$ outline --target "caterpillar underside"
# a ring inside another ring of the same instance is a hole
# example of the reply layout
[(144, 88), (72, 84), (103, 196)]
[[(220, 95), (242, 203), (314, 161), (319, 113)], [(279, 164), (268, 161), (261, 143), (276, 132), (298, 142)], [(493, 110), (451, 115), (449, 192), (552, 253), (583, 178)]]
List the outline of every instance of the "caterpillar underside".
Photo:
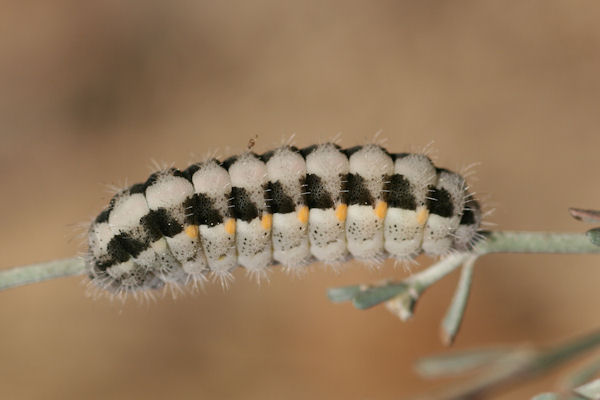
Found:
[(329, 265), (342, 263), (352, 258), (369, 263), (381, 263), (386, 257), (408, 262), (423, 252), (431, 256), (443, 255), (454, 250), (467, 251), (475, 240), (481, 219), (480, 207), (468, 192), (464, 179), (454, 172), (435, 167), (426, 155), (405, 153), (393, 154), (375, 144), (343, 149), (329, 142), (300, 149), (287, 145), (261, 155), (248, 152), (221, 162), (213, 159), (192, 165), (185, 170), (169, 169), (153, 173), (145, 183), (133, 185), (115, 195), (106, 209), (99, 214), (89, 229), (89, 274), (95, 284), (112, 292), (120, 293), (159, 288), (167, 283), (182, 284), (201, 281), (210, 275), (227, 280), (238, 265), (260, 278), (269, 267), (277, 264), (290, 269), (298, 269), (318, 260)]

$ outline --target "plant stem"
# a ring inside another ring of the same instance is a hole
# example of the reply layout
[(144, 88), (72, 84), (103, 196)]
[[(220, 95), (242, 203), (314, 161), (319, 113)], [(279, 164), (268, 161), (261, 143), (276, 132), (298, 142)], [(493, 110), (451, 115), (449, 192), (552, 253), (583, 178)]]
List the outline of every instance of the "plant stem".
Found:
[(474, 250), (477, 254), (500, 253), (558, 253), (569, 254), (600, 253), (600, 246), (594, 245), (584, 233), (568, 233), (534, 232), (495, 231), (486, 233), (486, 238), (477, 245)]
[(7, 270), (0, 271), (0, 291), (9, 288), (48, 280), (56, 278), (78, 275), (85, 273), (86, 268), (84, 260), (80, 257), (69, 258), (57, 260), (25, 266), (12, 268)]
[[(513, 253), (600, 253), (600, 247), (593, 244), (585, 234), (581, 233), (516, 232), (505, 231), (507, 232), (488, 232), (475, 248), (473, 252), (478, 255), (503, 252)], [(13, 268), (0, 272), (0, 290), (61, 277), (84, 274), (85, 270), (85, 263), (81, 258), (77, 257)], [(427, 285), (435, 282), (458, 266), (453, 263), (444, 263), (445, 258), (437, 270), (426, 270), (414, 276), (416, 283)], [(463, 253), (457, 257), (464, 257)]]

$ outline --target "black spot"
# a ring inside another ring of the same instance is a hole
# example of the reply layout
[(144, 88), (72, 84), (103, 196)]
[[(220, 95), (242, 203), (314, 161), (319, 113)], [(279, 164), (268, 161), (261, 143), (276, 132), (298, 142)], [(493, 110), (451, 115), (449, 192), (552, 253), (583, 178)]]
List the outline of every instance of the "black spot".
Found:
[(251, 200), (249, 195), (246, 190), (246, 189), (238, 187), (232, 187), (232, 195), (233, 199), (232, 203), (233, 207), (233, 214), (235, 218), (248, 222), (258, 217), (258, 211), (257, 207)]
[(403, 175), (395, 174), (391, 176), (387, 189), (390, 191), (386, 193), (386, 201), (390, 207), (412, 210), (416, 210), (417, 205), (416, 200), (412, 192), (410, 183)]
[(349, 194), (349, 190), (348, 186), (349, 182), (349, 175), (351, 174), (340, 174), (341, 182), (341, 186), (339, 194), (338, 192), (339, 201), (344, 204), (348, 204)]
[(219, 224), (223, 222), (223, 219), (219, 211), (214, 208), (214, 204), (212, 199), (203, 193), (198, 193), (200, 194), (196, 194), (196, 202), (195, 207), (193, 212), (197, 216), (197, 220), (199, 225), (207, 225), (211, 227)]
[(149, 176), (144, 185), (145, 185), (145, 189), (146, 188), (153, 185), (153, 184), (157, 182), (155, 181), (159, 178), (157, 177), (161, 174), (158, 172), (154, 172)]
[(143, 216), (140, 220), (140, 225), (142, 226), (147, 237), (150, 242), (153, 242), (161, 238), (163, 234), (162, 234), (159, 223), (157, 220), (157, 216), (154, 210), (149, 212), (149, 213)]
[(163, 208), (159, 208), (159, 209), (152, 211), (154, 223), (158, 226), (158, 228), (163, 235), (167, 237), (173, 237), (179, 233), (183, 231), (183, 226), (177, 222), (177, 221), (171, 214), (168, 210)]
[(184, 173), (178, 169), (172, 168), (171, 167), (170, 172), (172, 176), (185, 178), (186, 177)]
[(307, 156), (318, 148), (319, 145), (315, 145), (317, 144), (313, 145), (300, 149), (300, 154), (306, 159)]
[(193, 164), (183, 171), (183, 175), (188, 181), (192, 182), (192, 178), (195, 173), (196, 172), (200, 169), (200, 165), (198, 164)]
[(109, 202), (108, 210), (109, 209), (113, 209), (117, 199), (120, 197), (121, 193), (118, 193), (114, 195)]
[(108, 222), (108, 217), (109, 219), (110, 212), (112, 209), (112, 207), (104, 210), (96, 217), (95, 222), (96, 223), (101, 223)]
[(374, 205), (374, 200), (366, 185), (363, 177), (357, 174), (348, 174), (346, 186), (348, 190), (348, 197), (347, 204), (351, 205), (355, 204), (362, 205)]
[(149, 244), (135, 239), (125, 233), (121, 233), (113, 237), (109, 242), (107, 246), (107, 251), (110, 256), (118, 262), (126, 262), (130, 257), (137, 257), (141, 252), (149, 247)]
[(460, 225), (471, 225), (475, 223), (475, 220), (473, 212), (469, 209), (464, 209), (463, 212), (462, 217), (461, 215)]
[(345, 155), (349, 158), (355, 153), (361, 150), (364, 146), (355, 146), (350, 148), (341, 150)]
[(385, 148), (380, 146), (378, 146), (380, 150), (382, 150), (388, 157), (392, 158), (392, 154), (388, 152), (389, 151)]
[[(359, 151), (365, 147), (366, 146), (355, 146), (350, 148), (342, 150), (341, 151), (349, 158), (355, 153)], [(387, 155), (391, 157), (393, 156), (384, 148), (380, 146), (376, 146), (381, 150)]]
[(454, 208), (450, 194), (446, 189), (442, 188), (438, 188), (430, 187), (427, 202), (427, 208), (429, 209), (430, 213), (438, 215), (442, 217), (452, 217), (454, 210)]
[[(258, 158), (266, 164), (273, 156), (277, 150), (273, 150), (269, 151), (264, 153), (264, 154), (257, 156)], [(294, 146), (287, 146), (287, 148), (291, 151), (296, 153), (300, 153), (300, 151)]]
[(278, 181), (276, 182), (269, 182), (268, 187), (270, 188), (270, 192), (268, 192), (268, 195), (272, 200), (268, 203), (272, 214), (276, 213), (285, 214), (295, 211), (295, 204), (291, 197), (286, 194), (280, 182)]
[(478, 202), (474, 200), (470, 200), (463, 210), (463, 213), (461, 217), (460, 224), (461, 225), (472, 225), (476, 223), (475, 214), (474, 210), (475, 210), (479, 211), (480, 207)]
[(307, 196), (307, 204), (309, 208), (313, 208), (326, 209), (334, 207), (334, 203), (330, 194), (326, 189), (320, 177), (314, 174), (307, 174), (305, 182), (307, 186), (306, 191), (310, 193)]
[(237, 161), (238, 157), (239, 156), (232, 156), (221, 162), (221, 166), (226, 169), (228, 170), (231, 166), (232, 165)]
[(343, 151), (339, 145), (332, 143), (327, 143), (325, 144), (317, 144), (306, 147), (302, 149), (297, 150), (306, 160), (306, 157), (320, 147), (326, 145), (332, 145), (338, 150)]
[[(112, 266), (121, 262), (127, 261), (130, 256), (125, 251), (122, 255), (121, 258), (125, 260), (119, 261), (117, 258), (113, 257), (116, 254), (114, 249), (110, 249), (109, 246), (108, 254), (100, 258), (95, 260), (93, 267), (95, 272), (103, 272)], [(110, 246), (110, 241), (109, 244)], [(112, 255), (111, 253), (112, 250)]]
[(164, 171), (155, 172), (150, 175), (144, 184), (146, 189), (151, 186), (155, 184), (159, 177), (167, 175), (186, 178), (185, 174), (177, 169), (175, 168), (169, 168), (168, 170)]
[(399, 159), (405, 158), (407, 156), (411, 154), (412, 153), (396, 153), (391, 155), (394, 162), (395, 161)]
[(259, 156), (259, 159), (265, 163), (266, 163), (271, 159), (275, 152), (274, 150), (271, 150)]
[(145, 191), (145, 184), (141, 183), (139, 183), (131, 186), (128, 190), (129, 194), (135, 194), (142, 193), (142, 195)]
[(197, 203), (198, 199), (197, 194), (193, 194), (195, 195), (189, 197), (185, 199), (183, 203), (184, 215), (184, 223), (187, 225), (199, 225), (199, 220), (198, 222), (199, 217), (197, 213)]

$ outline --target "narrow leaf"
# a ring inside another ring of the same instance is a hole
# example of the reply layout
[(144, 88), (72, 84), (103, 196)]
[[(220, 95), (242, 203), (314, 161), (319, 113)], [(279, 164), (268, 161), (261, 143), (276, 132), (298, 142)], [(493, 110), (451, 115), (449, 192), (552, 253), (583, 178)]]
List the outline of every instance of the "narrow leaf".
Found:
[(569, 208), (569, 211), (572, 217), (583, 222), (588, 223), (600, 223), (600, 210), (590, 210), (575, 208)]
[(399, 282), (397, 283), (392, 283), (381, 286), (372, 287), (358, 293), (352, 300), (355, 307), (359, 309), (366, 309), (372, 307), (388, 300), (402, 293), (407, 290), (409, 286), (405, 283)]
[(328, 289), (327, 294), (328, 298), (333, 302), (338, 303), (352, 300), (360, 291), (360, 285), (354, 285), (350, 286), (333, 288)]
[(472, 349), (456, 351), (439, 355), (432, 356), (419, 359), (415, 364), (416, 371), (422, 376), (428, 378), (435, 378), (456, 375), (466, 373), (491, 364), (508, 354), (512, 350), (509, 348), (484, 348), (482, 349)]
[(588, 231), (587, 230), (586, 235), (591, 242), (596, 246), (600, 246), (600, 228), (594, 228)]
[(570, 389), (580, 386), (591, 380), (600, 373), (600, 359), (596, 359), (590, 363), (585, 364), (583, 367), (579, 368), (567, 377), (564, 381), (563, 386)]
[(474, 257), (467, 260), (462, 269), (460, 278), (454, 296), (442, 323), (442, 340), (447, 345), (451, 345), (458, 332), (460, 325), (462, 321), (470, 290), (475, 259)]
[(600, 378), (595, 380), (577, 388), (573, 391), (577, 394), (584, 397), (584, 398), (592, 400), (596, 400), (600, 399)]

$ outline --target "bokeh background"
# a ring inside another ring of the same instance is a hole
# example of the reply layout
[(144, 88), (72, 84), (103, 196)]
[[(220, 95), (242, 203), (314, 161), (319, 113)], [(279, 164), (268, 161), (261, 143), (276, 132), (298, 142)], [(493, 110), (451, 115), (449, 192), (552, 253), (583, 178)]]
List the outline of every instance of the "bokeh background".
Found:
[[(598, 162), (600, 114), (600, 5), (594, 1), (462, 2), (336, 1), (278, 2), (116, 1), (88, 2), (57, 0), (50, 2), (5, 2), (0, 5), (0, 240), (2, 252), (0, 268), (71, 256), (86, 249), (77, 236), (77, 225), (95, 215), (111, 197), (106, 186), (144, 181), (153, 159), (182, 167), (214, 150), (224, 156), (241, 151), (258, 134), (256, 151), (266, 150), (295, 134), (295, 144), (304, 146), (342, 134), (342, 145), (366, 143), (379, 130), (393, 152), (420, 150), (433, 140), (437, 164), (456, 169), (480, 161), (472, 183), (499, 229), (562, 230), (581, 231), (586, 227), (568, 217), (567, 206), (599, 207)], [(410, 368), (417, 357), (444, 351), (439, 339), (439, 323), (455, 288), (456, 273), (433, 287), (420, 302), (414, 319), (404, 324), (381, 308), (363, 312), (327, 301), (325, 288), (407, 275), (388, 264), (378, 273), (350, 263), (339, 275), (318, 265), (301, 279), (274, 272), (270, 283), (259, 287), (240, 272), (229, 291), (210, 284), (204, 293), (172, 299), (167, 295), (152, 305), (85, 298), (85, 286), (79, 276), (0, 292), (0, 397), (7, 399), (151, 399), (168, 398), (245, 399), (399, 399), (448, 383), (420, 380)], [(588, 331), (600, 323), (598, 308), (599, 259), (587, 256), (492, 255), (478, 261), (470, 303), (455, 348), (501, 343), (552, 343)], [(495, 396), (499, 399), (520, 399), (553, 387), (556, 373)]]

